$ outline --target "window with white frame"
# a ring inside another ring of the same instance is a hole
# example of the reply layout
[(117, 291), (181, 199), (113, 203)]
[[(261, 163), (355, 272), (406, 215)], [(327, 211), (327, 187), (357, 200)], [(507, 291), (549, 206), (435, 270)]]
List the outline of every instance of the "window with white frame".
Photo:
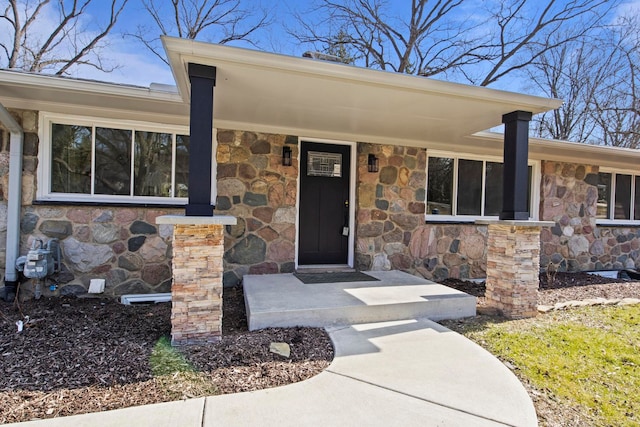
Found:
[[(499, 159), (481, 158), (443, 153), (429, 153), (427, 163), (426, 215), (428, 220), (449, 219), (446, 217), (455, 217), (459, 219), (483, 217), (498, 217), (502, 209), (503, 179), (503, 163)], [(529, 181), (527, 198), (529, 211), (532, 212), (532, 200), (533, 172), (535, 163), (531, 162), (528, 167), (529, 175)]]
[(598, 174), (598, 194), (596, 218), (605, 220), (640, 221), (640, 176), (630, 173), (617, 173), (604, 171)]
[(110, 121), (80, 117), (71, 117), (42, 113), (42, 119), (41, 184), (38, 190), (39, 199), (50, 200), (158, 203), (185, 204), (188, 191), (188, 166), (189, 144), (188, 128), (126, 121)]

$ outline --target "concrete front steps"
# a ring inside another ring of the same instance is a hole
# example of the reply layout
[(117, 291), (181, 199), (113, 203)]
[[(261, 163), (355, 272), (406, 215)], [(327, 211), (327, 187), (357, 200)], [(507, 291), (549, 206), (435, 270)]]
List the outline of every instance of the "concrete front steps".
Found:
[(243, 283), (249, 331), (270, 327), (289, 327), (300, 326), (323, 327), (426, 318), (436, 321), (474, 316), (476, 312), (476, 298), (451, 288), (399, 271), (369, 271), (365, 273), (379, 280), (377, 281), (304, 284), (292, 274), (257, 275), (244, 275)]

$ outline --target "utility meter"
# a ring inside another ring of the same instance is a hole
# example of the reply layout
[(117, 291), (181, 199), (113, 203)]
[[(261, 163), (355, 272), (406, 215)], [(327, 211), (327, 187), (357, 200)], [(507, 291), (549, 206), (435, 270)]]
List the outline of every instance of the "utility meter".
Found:
[(31, 249), (21, 261), (24, 262), (23, 273), (27, 278), (43, 279), (53, 274), (54, 272), (59, 270), (60, 254), (58, 239), (52, 239), (47, 243), (46, 248), (42, 240), (39, 239), (34, 241)]

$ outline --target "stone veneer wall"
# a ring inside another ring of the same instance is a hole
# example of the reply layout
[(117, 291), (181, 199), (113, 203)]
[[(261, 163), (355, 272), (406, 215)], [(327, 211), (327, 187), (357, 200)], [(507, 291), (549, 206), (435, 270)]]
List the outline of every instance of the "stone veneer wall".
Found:
[[(441, 280), (449, 277), (462, 278), (473, 278), (484, 277), (486, 268), (486, 251), (487, 227), (470, 224), (425, 224), (424, 217), (425, 210), (426, 150), (418, 148), (358, 143), (358, 192), (356, 268), (363, 270), (382, 270), (397, 269), (420, 275), (428, 279)], [(370, 173), (367, 169), (367, 159), (370, 152), (379, 158), (379, 173)]]
[[(62, 253), (62, 272), (58, 275), (59, 287), (55, 292), (50, 292), (48, 287), (43, 287), (43, 295), (64, 295), (85, 293), (92, 278), (105, 278), (105, 294), (114, 296), (129, 293), (146, 293), (169, 292), (171, 285), (171, 245), (172, 225), (155, 226), (156, 216), (182, 211), (165, 209), (51, 205), (38, 205), (33, 203), (36, 195), (36, 176), (39, 144), (38, 131), (38, 112), (26, 110), (11, 110), (12, 114), (24, 130), (23, 156), (23, 174), (20, 255), (26, 254), (36, 238), (47, 241), (51, 238), (60, 238)], [(0, 127), (0, 268), (5, 268), (7, 193), (9, 167), (9, 133)], [(31, 294), (34, 284), (29, 281), (21, 285), (21, 291), (26, 298)]]
[[(358, 143), (358, 150), (356, 233), (356, 268), (360, 270), (384, 270), (395, 269), (414, 272), (420, 264), (416, 258), (416, 249), (424, 246), (420, 229), (424, 226), (426, 165), (426, 150), (410, 147)], [(375, 154), (379, 164), (379, 173), (368, 172), (367, 160), (369, 154)]]
[(554, 221), (556, 226), (543, 228), (541, 232), (541, 268), (545, 270), (550, 269), (554, 271), (577, 271), (632, 268), (640, 268), (640, 227), (616, 226), (606, 226), (596, 225), (597, 198), (598, 166), (546, 161), (542, 161), (541, 220)]
[[(128, 208), (45, 206), (24, 206), (21, 224), (21, 254), (26, 254), (35, 238), (47, 241), (51, 238), (60, 238), (63, 258), (62, 272), (59, 276), (59, 289), (54, 294), (61, 295), (85, 293), (92, 278), (105, 278), (105, 294), (112, 296), (133, 293), (162, 293), (171, 291), (171, 249), (172, 225), (155, 225), (155, 217), (171, 213), (181, 213), (182, 210), (160, 210), (140, 208)], [(25, 283), (21, 291), (31, 292), (30, 283)], [(48, 288), (43, 290), (43, 295), (50, 295)]]
[[(216, 213), (237, 217), (238, 225), (225, 227), (224, 285), (228, 286), (237, 284), (244, 274), (259, 274), (293, 272), (295, 267), (296, 209), (298, 165), (298, 137), (228, 130), (217, 130), (217, 194)], [(282, 148), (286, 143), (292, 150), (292, 166), (282, 166)]]

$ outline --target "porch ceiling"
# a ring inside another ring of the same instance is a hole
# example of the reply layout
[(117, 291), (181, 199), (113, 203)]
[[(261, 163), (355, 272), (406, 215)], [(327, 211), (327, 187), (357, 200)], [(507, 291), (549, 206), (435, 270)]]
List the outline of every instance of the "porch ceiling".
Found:
[(181, 95), (187, 103), (191, 92), (186, 65), (190, 62), (217, 67), (217, 74), (214, 101), (214, 125), (219, 128), (256, 130), (326, 138), (435, 147), (440, 143), (464, 143), (460, 138), (501, 124), (502, 115), (517, 110), (529, 111), (535, 114), (557, 108), (562, 101), (526, 95), (332, 63), (174, 38), (164, 37), (163, 42)]

